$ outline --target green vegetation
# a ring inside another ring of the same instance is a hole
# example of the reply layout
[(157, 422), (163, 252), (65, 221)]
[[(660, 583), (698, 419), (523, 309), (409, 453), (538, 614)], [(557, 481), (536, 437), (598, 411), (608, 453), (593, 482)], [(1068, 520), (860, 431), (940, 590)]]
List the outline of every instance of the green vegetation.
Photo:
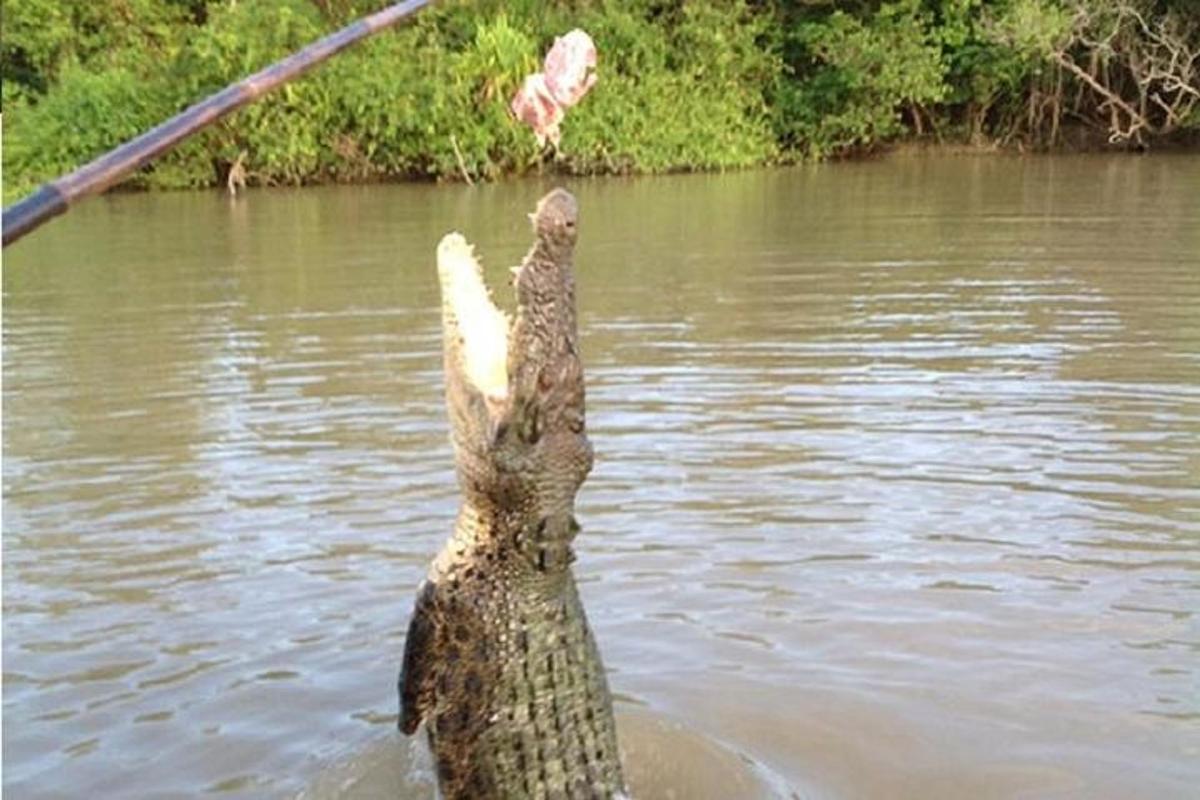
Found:
[[(723, 168), (849, 154), (908, 138), (1037, 149), (1092, 140), (1139, 147), (1200, 130), (1200, 0), (816, 0), (761, 2), (730, 0), (443, 1), (400, 30), (382, 34), (196, 136), (125, 184), (169, 189), (217, 185), (243, 151), (251, 183), (272, 184), (424, 178), (489, 178), (544, 168), (584, 174)], [(208, 94), (385, 3), (362, 0), (97, 0), (89, 3), (7, 0), (0, 57), (4, 87), (4, 192), (6, 201), (90, 159)], [(600, 82), (585, 102), (570, 112), (558, 151), (540, 151), (530, 133), (509, 118), (506, 105), (526, 73), (536, 70), (554, 36), (575, 27), (591, 32), (600, 51)]]

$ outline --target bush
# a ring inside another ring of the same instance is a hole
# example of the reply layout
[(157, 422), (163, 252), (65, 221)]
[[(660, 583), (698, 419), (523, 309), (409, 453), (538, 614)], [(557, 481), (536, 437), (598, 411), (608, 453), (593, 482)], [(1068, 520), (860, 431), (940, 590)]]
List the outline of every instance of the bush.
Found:
[(749, 166), (770, 160), (776, 151), (764, 90), (779, 69), (778, 55), (762, 44), (768, 35), (769, 17), (753, 14), (745, 3), (735, 2), (714, 5), (686, 3), (674, 7), (669, 21), (651, 18), (635, 10), (598, 12), (580, 22), (595, 38), (601, 54), (601, 78), (593, 92), (568, 121), (563, 140), (563, 162), (573, 172), (658, 172), (682, 169), (718, 169)]
[(946, 67), (930, 16), (917, 0), (899, 0), (881, 5), (876, 13), (861, 19), (839, 10), (823, 18), (801, 21), (789, 33), (795, 79), (781, 82), (776, 99), (779, 107), (778, 128), (784, 142), (808, 155), (818, 157), (887, 140), (902, 131), (899, 113), (901, 106), (937, 102), (946, 95)]
[[(73, 65), (64, 68), (59, 83), (39, 104), (30, 107), (25, 100), (5, 115), (20, 120), (20, 125), (5, 124), (4, 153), (5, 198), (26, 193), (41, 182), (68, 171), (133, 137), (160, 121), (162, 98), (137, 75), (119, 66), (94, 73)], [(134, 179), (145, 186), (145, 178)]]

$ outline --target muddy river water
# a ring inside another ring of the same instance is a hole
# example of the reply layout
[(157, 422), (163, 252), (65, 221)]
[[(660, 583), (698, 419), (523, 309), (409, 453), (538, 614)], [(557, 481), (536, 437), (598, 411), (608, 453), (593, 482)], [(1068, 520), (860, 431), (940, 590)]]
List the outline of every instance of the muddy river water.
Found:
[[(1194, 798), (1200, 786), (1200, 156), (906, 159), (739, 174), (568, 182), (580, 199), (579, 304), (596, 468), (580, 495), (577, 575), (610, 674), (634, 795), (646, 798)], [(475, 187), (411, 185), (252, 191), (235, 202), (217, 192), (114, 196), (90, 202), (3, 253), (3, 791), (14, 798), (246, 796), (432, 798), (428, 754), (395, 731), (396, 674), (415, 587), (452, 524), (457, 502), (442, 396), (435, 242), (453, 228), (477, 243), (497, 292), (529, 243), (526, 214), (550, 180)]]

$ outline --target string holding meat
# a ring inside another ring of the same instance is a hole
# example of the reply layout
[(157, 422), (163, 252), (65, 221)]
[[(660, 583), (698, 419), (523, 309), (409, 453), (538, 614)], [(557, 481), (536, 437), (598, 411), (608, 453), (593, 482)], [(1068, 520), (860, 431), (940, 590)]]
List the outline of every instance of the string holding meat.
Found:
[(557, 37), (544, 62), (542, 72), (528, 75), (509, 106), (517, 119), (531, 126), (540, 146), (548, 140), (557, 147), (561, 135), (560, 126), (567, 109), (577, 104), (596, 83), (597, 51), (591, 38), (584, 30), (576, 29), (561, 37)]

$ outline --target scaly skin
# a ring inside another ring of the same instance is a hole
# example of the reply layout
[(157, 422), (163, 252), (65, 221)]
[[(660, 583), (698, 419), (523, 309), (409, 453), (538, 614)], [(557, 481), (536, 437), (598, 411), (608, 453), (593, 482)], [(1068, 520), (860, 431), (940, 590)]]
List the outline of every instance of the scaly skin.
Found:
[(400, 679), (401, 729), (409, 735), (426, 722), (443, 798), (599, 798), (619, 796), (624, 790), (609, 692), (600, 656), (582, 607), (570, 566), (574, 558), (570, 543), (579, 529), (574, 517), (574, 497), (592, 466), (592, 450), (585, 433), (583, 372), (578, 353), (572, 260), (578, 211), (573, 196), (559, 188), (543, 198), (532, 216), (536, 243), (515, 273), (517, 316), (512, 326), (492, 305), (470, 248), (459, 234), (445, 236), (437, 251), (442, 290), (447, 402), (463, 503), (452, 537), (437, 557), (419, 592), (408, 634)]

